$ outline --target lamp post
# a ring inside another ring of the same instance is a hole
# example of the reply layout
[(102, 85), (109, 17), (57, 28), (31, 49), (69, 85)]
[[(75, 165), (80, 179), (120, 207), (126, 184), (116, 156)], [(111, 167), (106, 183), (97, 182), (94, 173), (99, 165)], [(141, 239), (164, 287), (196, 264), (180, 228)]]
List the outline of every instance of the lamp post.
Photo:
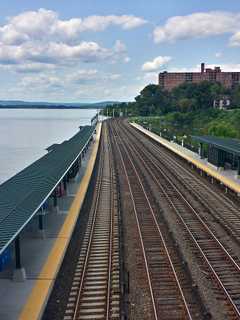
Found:
[(184, 140), (188, 137), (185, 135), (183, 135), (182, 140), (182, 147), (184, 147)]
[[(163, 130), (165, 134), (167, 132), (167, 128), (165, 128)], [(166, 135), (164, 138), (166, 139)]]

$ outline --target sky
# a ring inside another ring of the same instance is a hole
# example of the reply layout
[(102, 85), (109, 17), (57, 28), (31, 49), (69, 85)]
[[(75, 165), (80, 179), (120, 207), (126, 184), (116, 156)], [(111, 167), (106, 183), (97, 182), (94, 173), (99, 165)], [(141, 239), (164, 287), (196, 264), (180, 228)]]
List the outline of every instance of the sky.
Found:
[(64, 102), (91, 102), (111, 100), (118, 101), (132, 101), (144, 86), (150, 83), (157, 83), (157, 73), (164, 71), (199, 71), (201, 61), (211, 67), (220, 65), (224, 71), (240, 71), (240, 1), (232, 0), (213, 0), (209, 1), (191, 0), (180, 1), (176, 0), (90, 0), (86, 1), (78, 0), (9, 0), (0, 2), (0, 100), (18, 100)]

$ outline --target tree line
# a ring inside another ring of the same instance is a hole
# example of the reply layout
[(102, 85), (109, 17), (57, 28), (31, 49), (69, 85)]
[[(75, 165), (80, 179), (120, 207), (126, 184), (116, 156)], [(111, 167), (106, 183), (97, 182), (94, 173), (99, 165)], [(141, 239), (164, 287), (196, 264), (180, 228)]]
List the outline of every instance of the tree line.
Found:
[(171, 92), (163, 90), (159, 85), (151, 84), (147, 85), (135, 98), (135, 102), (126, 102), (108, 106), (104, 109), (103, 114), (110, 116), (117, 116), (121, 115), (126, 116), (146, 116), (165, 115), (169, 113), (176, 112), (186, 113), (194, 111), (205, 110), (213, 108), (213, 102), (221, 96), (226, 95), (230, 97), (232, 108), (236, 108), (240, 107), (240, 85), (233, 89), (227, 89), (219, 83), (204, 81), (198, 84), (192, 83), (184, 83), (172, 90)]

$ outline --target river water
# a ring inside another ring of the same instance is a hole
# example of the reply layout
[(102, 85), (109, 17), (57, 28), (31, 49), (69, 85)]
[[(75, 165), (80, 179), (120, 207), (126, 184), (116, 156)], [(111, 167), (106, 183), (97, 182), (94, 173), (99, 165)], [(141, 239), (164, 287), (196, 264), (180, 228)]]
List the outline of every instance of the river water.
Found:
[(77, 132), (80, 125), (90, 125), (90, 120), (96, 113), (96, 109), (60, 110), (47, 110), (37, 109), (33, 110), (23, 109), (0, 109), (0, 185), (2, 183), (30, 164), (35, 161), (46, 153), (46, 148), (54, 143), (59, 143), (73, 136)]

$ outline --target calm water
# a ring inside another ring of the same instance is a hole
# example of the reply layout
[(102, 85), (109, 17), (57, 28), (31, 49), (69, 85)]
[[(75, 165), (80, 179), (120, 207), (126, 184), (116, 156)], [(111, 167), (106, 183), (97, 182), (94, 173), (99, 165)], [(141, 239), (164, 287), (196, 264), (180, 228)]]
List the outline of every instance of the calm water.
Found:
[(74, 135), (77, 132), (80, 125), (89, 125), (92, 117), (96, 114), (96, 110), (29, 110), (19, 109), (15, 110), (9, 109), (0, 110), (0, 184), (45, 154), (47, 147), (54, 143), (60, 143)]

